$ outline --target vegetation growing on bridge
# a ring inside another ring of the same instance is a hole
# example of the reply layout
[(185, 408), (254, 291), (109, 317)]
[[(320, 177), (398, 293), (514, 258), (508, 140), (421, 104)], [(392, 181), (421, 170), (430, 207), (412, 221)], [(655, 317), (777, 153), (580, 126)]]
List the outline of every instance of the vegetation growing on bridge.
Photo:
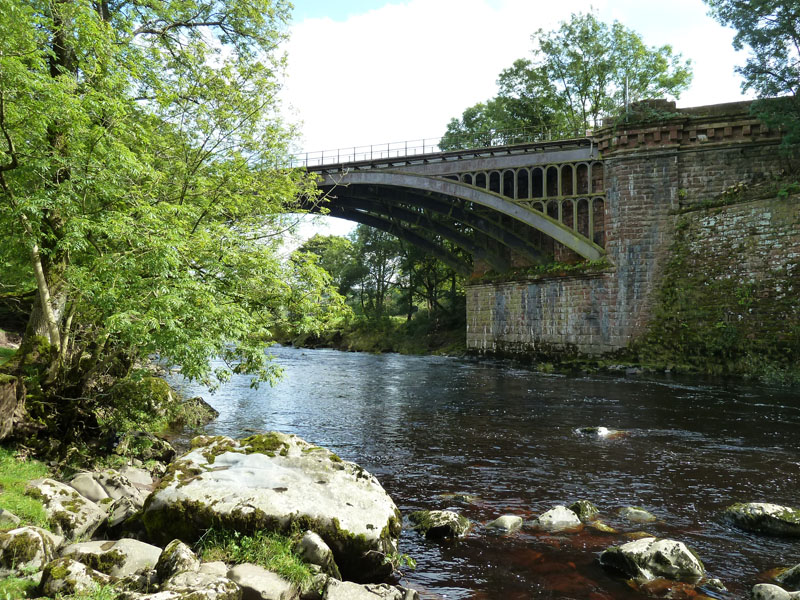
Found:
[(557, 30), (546, 32), (540, 29), (533, 34), (533, 59), (519, 59), (509, 68), (501, 72), (498, 79), (498, 95), (484, 103), (480, 103), (466, 109), (460, 119), (452, 119), (440, 144), (442, 149), (458, 149), (472, 146), (489, 145), (490, 140), (504, 131), (527, 129), (534, 133), (546, 132), (554, 138), (584, 136), (587, 129), (600, 125), (602, 117), (619, 114), (628, 103), (651, 98), (672, 97), (677, 99), (688, 87), (692, 77), (690, 62), (673, 53), (671, 46), (647, 47), (639, 34), (616, 21), (610, 26), (600, 21), (593, 13), (579, 14), (562, 23)]

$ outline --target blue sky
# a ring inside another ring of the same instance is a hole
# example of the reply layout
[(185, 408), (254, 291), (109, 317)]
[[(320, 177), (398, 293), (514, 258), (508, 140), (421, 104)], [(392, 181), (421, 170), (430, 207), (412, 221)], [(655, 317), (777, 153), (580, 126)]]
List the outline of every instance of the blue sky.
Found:
[(336, 21), (342, 21), (353, 15), (362, 14), (374, 9), (378, 9), (388, 3), (384, 0), (348, 0), (344, 1), (326, 0), (293, 0), (293, 20), (297, 22), (312, 18), (326, 17)]

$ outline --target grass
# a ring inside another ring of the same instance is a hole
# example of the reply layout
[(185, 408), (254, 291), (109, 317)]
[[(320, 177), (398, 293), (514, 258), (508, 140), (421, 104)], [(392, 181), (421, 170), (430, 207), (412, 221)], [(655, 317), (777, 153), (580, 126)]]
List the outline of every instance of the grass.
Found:
[[(49, 530), (49, 525), (45, 511), (40, 501), (25, 494), (25, 489), (30, 480), (51, 476), (50, 472), (46, 465), (36, 460), (21, 460), (16, 457), (13, 451), (0, 445), (0, 507), (11, 512), (21, 519), (23, 525), (33, 525), (44, 528)], [(0, 600), (5, 600), (1, 594)], [(6, 530), (12, 527), (7, 525)]]
[(10, 576), (0, 580), (0, 600), (12, 600), (35, 597), (36, 594), (37, 584), (31, 580), (13, 576)]
[(250, 537), (235, 531), (212, 529), (207, 531), (195, 545), (195, 550), (203, 561), (222, 561), (229, 564), (254, 563), (279, 574), (283, 578), (304, 588), (308, 586), (312, 579), (312, 574), (308, 567), (292, 550), (293, 543), (291, 538), (278, 534), (259, 531)]
[(0, 365), (6, 362), (16, 353), (16, 349), (4, 347), (0, 347)]

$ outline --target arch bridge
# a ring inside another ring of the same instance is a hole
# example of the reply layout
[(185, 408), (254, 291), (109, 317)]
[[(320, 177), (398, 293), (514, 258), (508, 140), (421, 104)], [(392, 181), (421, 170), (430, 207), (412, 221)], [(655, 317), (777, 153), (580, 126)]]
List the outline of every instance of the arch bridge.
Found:
[(474, 270), (507, 271), (510, 267), (533, 265), (554, 260), (583, 259), (596, 260), (604, 255), (605, 193), (602, 162), (593, 139), (582, 138), (562, 141), (539, 142), (465, 150), (394, 155), (385, 149), (378, 156), (354, 154), (320, 159), (313, 165), (306, 161), (306, 169), (319, 175), (318, 184), (328, 201), (309, 209), (386, 231), (433, 254), (461, 273), (468, 274)]

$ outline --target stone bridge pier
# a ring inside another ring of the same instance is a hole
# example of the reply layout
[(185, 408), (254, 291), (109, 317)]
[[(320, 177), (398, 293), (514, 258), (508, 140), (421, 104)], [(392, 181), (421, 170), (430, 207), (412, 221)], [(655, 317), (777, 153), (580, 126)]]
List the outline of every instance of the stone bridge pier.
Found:
[[(677, 219), (684, 210), (714, 201), (734, 186), (753, 183), (781, 172), (786, 163), (779, 153), (780, 135), (751, 116), (749, 102), (675, 110), (674, 104), (661, 106), (661, 117), (596, 130), (594, 139), (603, 167), (604, 202), (603, 229), (606, 263), (599, 272), (566, 269), (562, 272), (514, 277), (506, 281), (474, 279), (467, 289), (467, 347), (478, 353), (540, 357), (568, 354), (600, 355), (626, 348), (645, 332), (651, 318), (662, 271), (675, 236)], [(708, 234), (712, 244), (715, 233), (712, 228)], [(748, 223), (740, 223), (745, 234)]]

